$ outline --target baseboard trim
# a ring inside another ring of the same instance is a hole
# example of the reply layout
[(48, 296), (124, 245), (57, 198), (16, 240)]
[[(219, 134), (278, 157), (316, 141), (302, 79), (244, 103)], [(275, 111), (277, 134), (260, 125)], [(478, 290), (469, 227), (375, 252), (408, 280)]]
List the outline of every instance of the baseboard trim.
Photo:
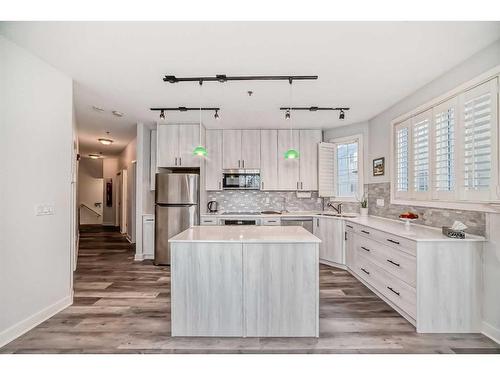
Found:
[(320, 259), (319, 262), (321, 264), (327, 265), (332, 267), (339, 268), (345, 270), (347, 270), (347, 266), (346, 266), (342, 264), (337, 263), (322, 259)]
[(144, 258), (143, 254), (137, 254), (136, 252), (134, 259), (134, 261), (140, 261), (144, 260)]
[(500, 344), (500, 329), (497, 328), (488, 323), (484, 322), (482, 324), (482, 331), (481, 333), (483, 334), (494, 341)]
[(73, 294), (71, 294), (29, 317), (0, 333), (0, 348), (19, 337), (43, 322), (69, 306), (73, 304)]

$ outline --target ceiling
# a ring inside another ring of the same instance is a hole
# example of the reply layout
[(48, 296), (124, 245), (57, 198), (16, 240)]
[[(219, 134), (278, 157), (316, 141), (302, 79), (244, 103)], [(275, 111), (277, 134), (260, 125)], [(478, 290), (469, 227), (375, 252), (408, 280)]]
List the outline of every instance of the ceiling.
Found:
[[(294, 106), (347, 106), (351, 108), (342, 122), (336, 112), (292, 112), (293, 126), (304, 128), (330, 128), (368, 120), (496, 40), (500, 37), (500, 23), (496, 22), (2, 22), (0, 32), (21, 46), (26, 48), (74, 79), (75, 110), (79, 132), (81, 152), (102, 152), (109, 154), (120, 152), (135, 135), (135, 123), (152, 124), (158, 120), (158, 113), (148, 109), (155, 106), (199, 106), (200, 90), (198, 83), (163, 83), (162, 78), (166, 73), (178, 76), (243, 75), (319, 75), (318, 81), (297, 81), (293, 83), (292, 102)], [(289, 125), (279, 107), (289, 105), (289, 84), (285, 81), (248, 82), (205, 82), (201, 94), (202, 106), (221, 106), (220, 120), (216, 121), (211, 112), (204, 112), (202, 121), (209, 128), (281, 128)], [(199, 112), (168, 112), (166, 122), (199, 122)], [(116, 142), (111, 146), (100, 146), (97, 141), (107, 130)], [(111, 114), (112, 110), (124, 112), (123, 118)], [(91, 106), (103, 107), (104, 112), (96, 112)], [(248, 97), (248, 89), (255, 93)]]

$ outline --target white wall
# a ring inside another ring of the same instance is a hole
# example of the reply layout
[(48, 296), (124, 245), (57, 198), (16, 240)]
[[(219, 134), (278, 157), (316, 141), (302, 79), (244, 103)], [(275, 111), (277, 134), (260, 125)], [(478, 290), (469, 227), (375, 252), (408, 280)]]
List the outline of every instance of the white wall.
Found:
[[(118, 162), (118, 158), (104, 158), (103, 161), (103, 177), (104, 181), (103, 202), (103, 225), (116, 226), (116, 219), (117, 189), (117, 184)], [(106, 204), (106, 183), (111, 180), (112, 186), (112, 206), (108, 207)]]
[(131, 242), (135, 243), (136, 232), (135, 228), (136, 216), (136, 208), (135, 210), (136, 201), (135, 197), (136, 183), (135, 177), (136, 171), (137, 145), (137, 140), (133, 139), (126, 147), (122, 153), (118, 156), (118, 166), (119, 170), (127, 169), (127, 215), (126, 213), (127, 221), (127, 231), (126, 235)]
[[(78, 180), (78, 204), (79, 206), (83, 204), (99, 214), (99, 216), (85, 207), (80, 207), (80, 224), (103, 224), (103, 191), (104, 187), (103, 180), (103, 159), (98, 159), (82, 158), (79, 163)], [(99, 202), (102, 204), (99, 208), (94, 205)]]
[[(0, 346), (6, 343), (72, 303), (72, 276), (71, 267), (72, 227), (74, 211), (71, 186), (72, 174), (73, 131), (72, 126), (72, 80), (29, 53), (0, 36), (0, 211)], [(55, 215), (35, 216), (35, 206), (40, 203), (54, 205)]]

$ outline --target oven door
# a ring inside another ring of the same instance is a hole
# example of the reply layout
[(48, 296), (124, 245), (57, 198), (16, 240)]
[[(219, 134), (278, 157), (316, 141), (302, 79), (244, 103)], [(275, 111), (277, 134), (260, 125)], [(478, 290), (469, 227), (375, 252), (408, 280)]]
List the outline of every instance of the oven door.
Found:
[(224, 219), (221, 221), (222, 225), (257, 225), (257, 220), (246, 219), (240, 220), (242, 219)]

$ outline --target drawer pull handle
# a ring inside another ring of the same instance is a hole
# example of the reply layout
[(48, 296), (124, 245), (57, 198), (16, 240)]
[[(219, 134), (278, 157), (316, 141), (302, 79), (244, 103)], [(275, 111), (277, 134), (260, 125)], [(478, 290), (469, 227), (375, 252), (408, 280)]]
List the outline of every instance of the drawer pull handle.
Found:
[(369, 249), (365, 247), (361, 246), (361, 249), (366, 250), (364, 251), (370, 252), (370, 249)]
[(397, 241), (391, 239), (387, 239), (387, 241), (392, 243), (395, 244), (400, 245), (400, 243), (401, 242)]
[(346, 228), (347, 227), (351, 229), (352, 229), (354, 228), (350, 225), (346, 224)]
[(369, 275), (371, 273), (363, 268), (360, 269), (365, 273)]
[(361, 230), (362, 233), (366, 234), (370, 234), (370, 232), (369, 231)]
[(392, 288), (388, 286), (387, 288), (392, 292), (397, 295), (398, 295), (399, 297), (400, 293), (396, 291)]
[(400, 267), (400, 264), (393, 261), (389, 259), (387, 259), (387, 263), (388, 262), (398, 267)]

